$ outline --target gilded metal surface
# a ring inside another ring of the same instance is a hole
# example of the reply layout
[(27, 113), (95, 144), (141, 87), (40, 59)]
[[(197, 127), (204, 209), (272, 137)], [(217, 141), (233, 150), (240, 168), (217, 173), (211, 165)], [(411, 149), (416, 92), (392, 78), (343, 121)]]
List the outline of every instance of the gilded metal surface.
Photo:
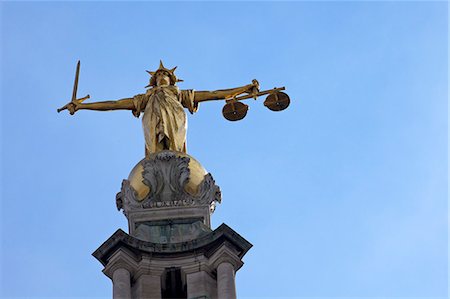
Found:
[(74, 109), (76, 105), (81, 103), (85, 100), (90, 98), (90, 96), (88, 95), (82, 98), (78, 99), (77, 98), (77, 93), (79, 76), (80, 68), (80, 61), (77, 62), (76, 72), (73, 89), (71, 102), (70, 102), (64, 106), (58, 109), (57, 110), (58, 113), (66, 109), (68, 109), (71, 115), (75, 113)]
[(72, 114), (81, 109), (104, 111), (113, 110), (131, 110), (134, 116), (139, 117), (143, 112), (142, 123), (144, 131), (146, 156), (165, 150), (170, 150), (186, 153), (186, 139), (187, 117), (183, 108), (187, 108), (192, 113), (196, 112), (200, 102), (219, 100), (228, 100), (222, 112), (225, 118), (232, 121), (240, 120), (246, 116), (248, 106), (238, 101), (251, 98), (255, 99), (262, 95), (269, 94), (269, 98), (274, 97), (281, 97), (281, 100), (270, 100), (266, 106), (270, 109), (276, 111), (285, 109), (289, 104), (289, 98), (286, 94), (278, 92), (285, 87), (259, 91), (259, 82), (254, 79), (251, 84), (229, 89), (209, 91), (179, 90), (175, 83), (182, 81), (174, 74), (176, 67), (168, 70), (161, 61), (159, 67), (156, 71), (146, 71), (151, 75), (146, 93), (118, 100), (89, 103), (83, 103), (90, 95), (80, 99), (76, 98), (80, 65), (78, 61), (72, 100), (57, 111), (67, 110)]
[[(193, 158), (193, 157), (181, 152), (177, 152), (180, 157), (190, 157), (189, 166), (190, 174), (188, 183), (186, 184), (185, 189), (186, 192), (192, 195), (196, 194), (199, 186), (203, 180), (207, 172), (201, 165), (198, 161)], [(143, 159), (134, 167), (129, 175), (128, 179), (131, 185), (137, 192), (136, 196), (138, 200), (142, 200), (149, 194), (150, 190), (148, 186), (143, 183), (143, 164), (142, 164), (145, 159)], [(151, 158), (156, 154), (152, 154), (147, 158)]]
[(266, 99), (264, 103), (265, 106), (269, 109), (273, 111), (281, 111), (285, 109), (289, 106), (290, 102), (289, 96), (285, 93), (281, 92), (276, 92), (274, 93), (269, 95)]
[(235, 121), (243, 119), (247, 114), (248, 109), (248, 105), (245, 104), (240, 102), (233, 102), (233, 101), (228, 103), (223, 107), (222, 112), (223, 116), (228, 120), (231, 121)]

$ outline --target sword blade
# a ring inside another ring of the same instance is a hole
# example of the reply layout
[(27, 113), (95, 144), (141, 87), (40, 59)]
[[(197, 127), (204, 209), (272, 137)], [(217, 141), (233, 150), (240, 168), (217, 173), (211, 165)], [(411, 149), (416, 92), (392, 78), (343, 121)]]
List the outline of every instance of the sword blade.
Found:
[(77, 93), (78, 82), (80, 67), (80, 60), (78, 60), (76, 71), (75, 79), (74, 84), (72, 98), (72, 102), (74, 102), (76, 101), (76, 97)]

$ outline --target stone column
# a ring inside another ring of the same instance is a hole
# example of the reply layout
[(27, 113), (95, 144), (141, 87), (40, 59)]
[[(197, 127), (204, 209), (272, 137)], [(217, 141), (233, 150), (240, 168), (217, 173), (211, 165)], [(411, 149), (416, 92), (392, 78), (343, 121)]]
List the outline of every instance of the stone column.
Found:
[(113, 273), (113, 299), (131, 299), (131, 283), (130, 272), (127, 270), (123, 268), (117, 268)]
[(223, 262), (218, 265), (217, 270), (217, 277), (218, 295), (218, 299), (236, 299), (235, 278), (235, 272), (234, 267), (231, 263), (227, 262)]

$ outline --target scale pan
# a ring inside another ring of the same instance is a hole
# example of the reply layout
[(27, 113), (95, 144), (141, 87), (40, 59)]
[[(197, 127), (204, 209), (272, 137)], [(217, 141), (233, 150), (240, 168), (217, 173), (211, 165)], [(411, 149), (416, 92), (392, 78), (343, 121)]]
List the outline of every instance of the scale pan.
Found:
[(248, 109), (248, 105), (245, 104), (240, 102), (231, 102), (233, 103), (228, 103), (223, 107), (222, 112), (223, 115), (227, 120), (232, 121), (237, 121), (242, 119), (246, 116)]
[(285, 109), (289, 106), (290, 102), (290, 98), (289, 97), (286, 93), (280, 92), (275, 92), (277, 93), (270, 94), (266, 99), (263, 104), (269, 109), (273, 111), (281, 111)]

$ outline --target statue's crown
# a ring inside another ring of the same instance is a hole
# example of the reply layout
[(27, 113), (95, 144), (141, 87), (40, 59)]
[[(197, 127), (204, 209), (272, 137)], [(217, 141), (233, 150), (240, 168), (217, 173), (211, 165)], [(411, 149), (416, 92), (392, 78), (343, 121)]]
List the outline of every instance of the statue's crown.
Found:
[(183, 80), (177, 78), (177, 77), (174, 73), (177, 67), (177, 66), (171, 69), (165, 68), (161, 59), (160, 62), (159, 68), (155, 71), (147, 71), (149, 70), (145, 71), (152, 76), (151, 77), (149, 81), (149, 83), (146, 87), (156, 86), (156, 77), (155, 75), (160, 72), (165, 72), (169, 76), (171, 85), (175, 85), (178, 82), (182, 82)]

